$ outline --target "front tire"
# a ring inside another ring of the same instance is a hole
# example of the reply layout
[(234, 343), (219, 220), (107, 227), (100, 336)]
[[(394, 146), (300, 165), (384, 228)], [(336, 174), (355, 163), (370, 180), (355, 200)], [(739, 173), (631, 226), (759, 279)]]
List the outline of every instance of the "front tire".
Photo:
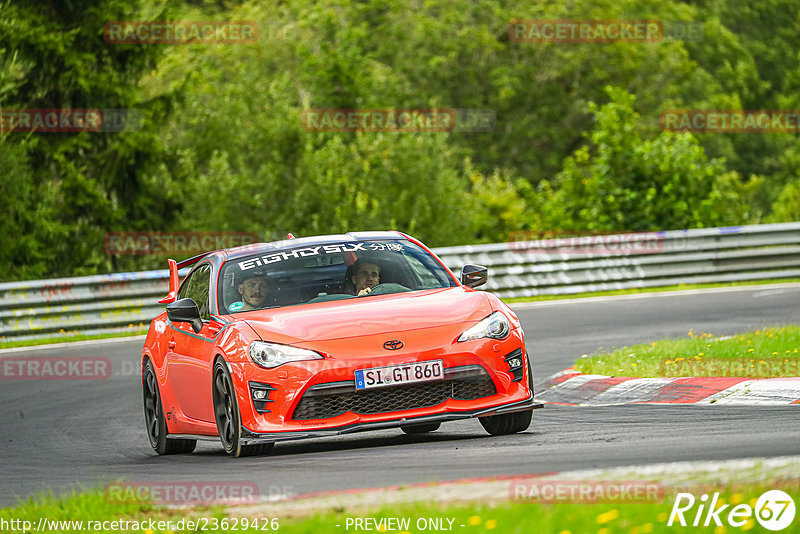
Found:
[(218, 359), (214, 367), (212, 388), (215, 419), (220, 440), (227, 454), (233, 458), (268, 454), (272, 449), (275, 443), (264, 443), (249, 445), (242, 444), (241, 435), (241, 418), (237, 398), (231, 377), (224, 360)]
[[(523, 411), (479, 418), (480, 423), (489, 434), (494, 436), (518, 433), (528, 429), (532, 420), (533, 409)], [(534, 389), (530, 362), (528, 362), (528, 383), (532, 397)]]
[(441, 425), (440, 421), (434, 423), (420, 424), (408, 425), (404, 425), (400, 427), (403, 432), (410, 435), (428, 433), (437, 430)]
[(533, 409), (523, 411), (479, 418), (480, 422), (486, 431), (491, 435), (506, 435), (521, 432), (527, 429), (531, 424)]
[(156, 376), (151, 362), (148, 358), (144, 366), (143, 373), (143, 399), (145, 420), (149, 441), (154, 450), (160, 455), (189, 453), (193, 452), (196, 446), (196, 440), (186, 439), (172, 439), (167, 437), (168, 432)]

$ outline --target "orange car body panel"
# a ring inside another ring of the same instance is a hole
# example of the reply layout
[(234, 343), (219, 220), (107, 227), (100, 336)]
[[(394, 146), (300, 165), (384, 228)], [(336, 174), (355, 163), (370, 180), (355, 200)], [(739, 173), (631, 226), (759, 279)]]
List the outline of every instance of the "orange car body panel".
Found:
[[(458, 284), (452, 287), (297, 305), (224, 315), (213, 315), (196, 334), (188, 323), (171, 323), (164, 311), (153, 320), (144, 345), (143, 358), (153, 361), (170, 435), (217, 436), (212, 397), (212, 374), (215, 361), (219, 358), (226, 360), (237, 393), (242, 426), (252, 433), (276, 433), (338, 428), (359, 423), (395, 421), (436, 414), (467, 412), (531, 400), (533, 396), (526, 379), (514, 381), (503, 358), (517, 348), (521, 350), (526, 378), (529, 366), (522, 329), (514, 312), (494, 295)], [(435, 406), (370, 414), (343, 413), (330, 418), (295, 420), (292, 415), (300, 400), (310, 387), (326, 383), (354, 381), (355, 370), (442, 359), (445, 369), (478, 364), (491, 375), (497, 394), (472, 400), (449, 399)], [(314, 350), (322, 354), (324, 359), (292, 362), (268, 369), (255, 364), (248, 354), (249, 343), (260, 340)], [(495, 311), (502, 311), (511, 322), (511, 333), (503, 340), (483, 338), (465, 342), (456, 342), (463, 332)], [(259, 414), (250, 395), (249, 381), (273, 385), (268, 412)], [(398, 350), (384, 350), (386, 340), (401, 340), (404, 346)]]

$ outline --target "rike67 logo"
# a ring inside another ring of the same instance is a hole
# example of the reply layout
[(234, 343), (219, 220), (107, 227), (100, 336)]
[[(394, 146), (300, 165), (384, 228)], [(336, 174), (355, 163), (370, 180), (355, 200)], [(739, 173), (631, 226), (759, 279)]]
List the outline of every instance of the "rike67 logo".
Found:
[(691, 493), (678, 493), (666, 526), (676, 525), (700, 527), (716, 526), (720, 527), (726, 524), (732, 527), (744, 527), (751, 528), (756, 520), (763, 528), (773, 531), (780, 531), (792, 524), (796, 511), (795, 504), (791, 496), (780, 490), (770, 490), (762, 494), (753, 505), (743, 503), (734, 505), (726, 504), (719, 506), (719, 493), (714, 493), (710, 500), (707, 494), (702, 494), (698, 500)]

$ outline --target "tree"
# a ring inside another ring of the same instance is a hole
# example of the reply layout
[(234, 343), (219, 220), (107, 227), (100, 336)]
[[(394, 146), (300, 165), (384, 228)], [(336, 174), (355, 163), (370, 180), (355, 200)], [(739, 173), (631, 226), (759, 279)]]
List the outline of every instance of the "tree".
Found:
[(121, 0), (93, 0), (79, 3), (52, 1), (24, 3), (0, 1), (0, 65), (13, 66), (0, 79), (0, 102), (4, 109), (50, 108), (55, 109), (122, 109), (142, 112), (143, 129), (119, 132), (35, 133), (6, 132), (1, 141), (14, 171), (4, 176), (4, 188), (25, 197), (5, 197), (22, 216), (14, 232), (3, 233), (2, 240), (17, 240), (2, 249), (15, 251), (2, 258), (7, 262), (0, 266), (4, 278), (91, 274), (120, 268), (103, 249), (103, 238), (107, 231), (139, 229), (161, 224), (174, 215), (175, 200), (163, 195), (164, 187), (147, 179), (153, 163), (165, 158), (156, 126), (169, 112), (170, 96), (146, 102), (141, 99), (139, 81), (144, 72), (152, 71), (161, 52), (157, 46), (116, 45), (103, 42), (103, 28), (106, 21), (136, 18), (143, 10), (163, 16), (166, 4), (153, 0), (134, 4)]
[(634, 110), (635, 97), (620, 88), (606, 87), (610, 102), (600, 107), (593, 103), (588, 106), (597, 123), (589, 136), (590, 143), (581, 147), (565, 160), (564, 169), (555, 179), (549, 201), (555, 205), (549, 224), (570, 224), (569, 229), (628, 231), (663, 230), (722, 225), (739, 224), (749, 216), (748, 194), (760, 183), (756, 177), (747, 185), (742, 185), (736, 172), (725, 172), (724, 161), (708, 159), (693, 134), (664, 132), (652, 139), (643, 139), (638, 128), (639, 115)]

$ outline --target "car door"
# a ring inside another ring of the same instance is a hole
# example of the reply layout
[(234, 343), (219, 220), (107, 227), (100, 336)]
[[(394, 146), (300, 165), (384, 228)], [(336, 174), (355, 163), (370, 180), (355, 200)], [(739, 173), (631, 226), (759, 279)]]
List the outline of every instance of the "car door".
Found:
[(211, 394), (211, 359), (213, 355), (214, 340), (219, 331), (220, 325), (215, 321), (210, 321), (209, 306), (209, 299), (212, 267), (210, 263), (205, 263), (194, 269), (179, 291), (178, 298), (192, 298), (197, 304), (203, 324), (201, 330), (196, 334), (189, 323), (171, 323), (170, 337), (168, 342), (167, 367), (168, 378), (172, 385), (180, 413), (175, 415), (182, 415), (189, 421), (214, 422), (213, 405)]

